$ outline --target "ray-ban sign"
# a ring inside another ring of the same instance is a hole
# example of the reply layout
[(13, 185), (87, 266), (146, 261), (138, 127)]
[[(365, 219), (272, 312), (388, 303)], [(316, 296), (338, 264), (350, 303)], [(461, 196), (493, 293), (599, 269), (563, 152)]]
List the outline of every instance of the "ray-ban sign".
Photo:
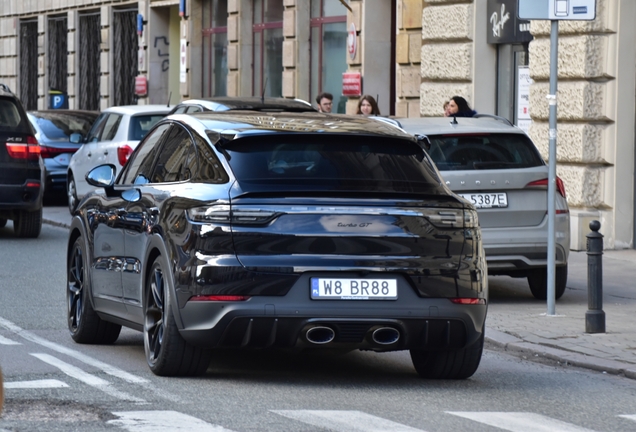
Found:
[(528, 20), (594, 20), (596, 16), (596, 0), (518, 0), (518, 18)]

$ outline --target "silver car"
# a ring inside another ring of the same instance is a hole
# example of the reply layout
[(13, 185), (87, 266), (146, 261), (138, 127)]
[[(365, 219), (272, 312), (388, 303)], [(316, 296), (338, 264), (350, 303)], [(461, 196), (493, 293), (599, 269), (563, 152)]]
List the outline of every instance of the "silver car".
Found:
[[(484, 116), (473, 118), (412, 118), (399, 120), (403, 129), (412, 134), (426, 135), (430, 142), (429, 153), (450, 189), (473, 204), (478, 210), (489, 274), (517, 277), (527, 277), (531, 292), (538, 299), (547, 299), (548, 218), (547, 207), (548, 167), (535, 146), (525, 133), (504, 119)], [(563, 295), (566, 286), (570, 238), (569, 211), (563, 182), (557, 178), (556, 209), (556, 279), (555, 290), (557, 299)]]

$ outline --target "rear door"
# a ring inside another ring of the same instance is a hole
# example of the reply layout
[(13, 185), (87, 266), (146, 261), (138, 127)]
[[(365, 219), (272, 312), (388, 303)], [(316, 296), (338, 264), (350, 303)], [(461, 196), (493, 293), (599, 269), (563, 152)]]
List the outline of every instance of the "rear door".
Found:
[(462, 204), (450, 195), (441, 184), (436, 172), (423, 158), (422, 150), (412, 141), (387, 138), (351, 135), (327, 135), (277, 134), (268, 136), (240, 138), (226, 146), (229, 162), (237, 179), (231, 191), (232, 231), (235, 249), (239, 260), (248, 269), (261, 272), (352, 271), (425, 268), (434, 274), (457, 269), (464, 240), (463, 231), (455, 229), (463, 218)]
[[(17, 100), (11, 97), (0, 97), (0, 184), (18, 186), (26, 184), (27, 178), (40, 182), (39, 153), (30, 153), (28, 149), (29, 145), (38, 145), (34, 137), (34, 133), (25, 113)], [(5, 201), (1, 196), (0, 200)]]
[(431, 143), (430, 153), (448, 186), (456, 193), (468, 200), (478, 209), (481, 228), (537, 226), (543, 222), (547, 212), (547, 191), (543, 182), (548, 178), (548, 168), (544, 163), (534, 145), (525, 134), (484, 133), (429, 136)]

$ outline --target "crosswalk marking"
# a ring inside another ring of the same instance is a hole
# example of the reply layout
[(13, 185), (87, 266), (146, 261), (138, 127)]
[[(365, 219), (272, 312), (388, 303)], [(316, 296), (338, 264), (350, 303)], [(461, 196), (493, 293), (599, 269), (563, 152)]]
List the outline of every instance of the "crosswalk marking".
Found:
[(60, 388), (69, 387), (67, 384), (61, 381), (53, 379), (46, 379), (44, 380), (23, 381), (9, 382), (5, 382), (4, 385), (5, 389), (25, 389), (48, 388)]
[(7, 338), (0, 335), (0, 345), (21, 345), (21, 343), (17, 342)]
[(512, 432), (594, 432), (593, 430), (581, 427), (545, 416), (540, 414), (525, 412), (447, 412), (447, 413), (469, 419)]
[(633, 415), (619, 415), (619, 417), (620, 417), (634, 421), (636, 421), (636, 414), (631, 414)]
[(176, 432), (180, 431), (213, 432), (233, 432), (229, 429), (208, 423), (195, 417), (174, 411), (131, 411), (129, 412), (112, 412), (121, 419), (107, 421), (106, 423), (121, 427), (131, 432)]
[(72, 358), (99, 369), (110, 375), (117, 377), (129, 383), (147, 383), (148, 380), (134, 375), (108, 364), (92, 358), (78, 351), (70, 349), (40, 337), (28, 331), (23, 329), (11, 322), (5, 319), (0, 317), (0, 326), (16, 334), (29, 341), (40, 345), (62, 354), (68, 355)]
[(79, 368), (69, 364), (50, 355), (38, 353), (32, 353), (31, 355), (59, 369), (64, 373), (71, 377), (76, 379), (88, 385), (98, 389), (110, 395), (119, 399), (140, 403), (145, 403), (146, 401), (113, 388), (109, 382), (86, 372)]
[(387, 431), (398, 432), (424, 432), (420, 429), (417, 429), (359, 411), (333, 410), (271, 410), (273, 413), (314, 426), (329, 429), (334, 431), (353, 432), (383, 432)]

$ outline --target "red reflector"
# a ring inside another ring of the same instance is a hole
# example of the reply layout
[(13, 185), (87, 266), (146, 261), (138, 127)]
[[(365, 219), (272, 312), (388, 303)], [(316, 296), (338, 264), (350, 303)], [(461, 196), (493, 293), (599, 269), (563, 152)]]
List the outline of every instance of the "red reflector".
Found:
[(201, 295), (197, 296), (194, 296), (189, 299), (189, 301), (243, 301), (247, 300), (251, 297), (249, 296), (225, 295)]
[(485, 305), (486, 303), (485, 299), (479, 298), (453, 298), (449, 300), (453, 303), (465, 305)]
[(40, 183), (38, 182), (27, 182), (26, 187), (36, 188), (40, 188)]
[(133, 150), (129, 145), (125, 144), (118, 147), (117, 152), (118, 160), (119, 164), (123, 167), (125, 165), (133, 151)]

